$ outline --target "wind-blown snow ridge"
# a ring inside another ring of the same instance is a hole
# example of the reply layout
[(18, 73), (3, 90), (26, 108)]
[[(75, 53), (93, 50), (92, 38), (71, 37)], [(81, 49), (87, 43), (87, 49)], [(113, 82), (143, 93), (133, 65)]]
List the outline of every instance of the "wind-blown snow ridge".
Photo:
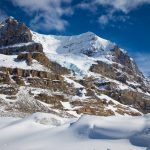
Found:
[[(91, 116), (85, 115), (81, 117), (77, 122), (73, 123), (71, 127), (78, 133), (93, 139), (117, 139), (130, 138), (135, 136), (142, 131), (147, 130), (149, 129), (150, 125), (150, 115), (146, 115), (143, 117), (133, 117), (129, 116), (127, 117), (119, 116), (115, 117), (113, 116), (107, 117)], [(148, 139), (150, 139), (150, 134), (148, 131)]]
[(36, 113), (30, 117), (23, 119), (0, 118), (0, 149), (3, 150), (52, 150), (86, 150), (121, 150), (148, 150), (150, 147), (150, 113), (144, 116), (134, 117), (119, 117), (113, 116), (109, 117), (91, 116), (85, 115), (79, 118), (78, 120), (74, 119), (65, 118), (61, 118), (55, 115), (48, 114), (42, 113)]

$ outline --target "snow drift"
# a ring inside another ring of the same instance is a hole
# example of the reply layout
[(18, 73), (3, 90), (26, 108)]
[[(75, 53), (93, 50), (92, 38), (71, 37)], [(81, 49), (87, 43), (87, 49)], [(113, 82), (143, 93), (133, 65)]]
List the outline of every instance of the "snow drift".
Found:
[(36, 113), (31, 116), (24, 119), (4, 118), (0, 118), (0, 150), (61, 150), (100, 150), (98, 149), (105, 150), (121, 150), (119, 149), (126, 150), (145, 150), (150, 148), (150, 114), (144, 116), (136, 117), (123, 117), (119, 116), (105, 117), (91, 116), (85, 115), (81, 117), (77, 120), (77, 119), (62, 118), (54, 115), (42, 113)]
[(71, 125), (71, 128), (79, 135), (81, 135), (87, 138), (94, 139), (129, 139), (131, 143), (135, 144), (136, 145), (145, 147), (150, 146), (150, 114), (149, 114), (142, 117), (129, 117), (131, 116), (125, 117), (120, 116), (116, 117), (113, 116), (109, 117), (89, 116), (83, 116), (76, 122)]

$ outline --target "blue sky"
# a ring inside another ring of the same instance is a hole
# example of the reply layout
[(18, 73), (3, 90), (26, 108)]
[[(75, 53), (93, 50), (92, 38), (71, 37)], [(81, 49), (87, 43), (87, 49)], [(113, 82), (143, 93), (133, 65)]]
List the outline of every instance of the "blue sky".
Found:
[(142, 71), (146, 74), (150, 74), (150, 25), (150, 0), (0, 0), (0, 20), (2, 20), (8, 16), (12, 16), (21, 21), (26, 23), (32, 30), (37, 31), (41, 33), (47, 34), (70, 35), (79, 34), (84, 32), (91, 31), (102, 37), (110, 40), (116, 43), (121, 47), (128, 51), (129, 54), (135, 59)]

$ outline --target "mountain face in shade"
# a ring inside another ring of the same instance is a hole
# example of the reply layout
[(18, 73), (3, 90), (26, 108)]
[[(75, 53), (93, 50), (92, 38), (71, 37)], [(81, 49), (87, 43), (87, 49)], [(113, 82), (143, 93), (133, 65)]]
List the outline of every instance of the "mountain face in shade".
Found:
[(39, 111), (46, 112), (50, 112), (61, 116), (74, 117), (80, 116), (82, 114), (88, 114), (104, 116), (117, 115), (139, 115), (150, 112), (150, 82), (144, 76), (132, 58), (130, 58), (127, 52), (119, 47), (115, 44), (98, 36), (93, 33), (89, 32), (73, 36), (66, 36), (44, 35), (32, 31), (25, 25), (11, 17), (0, 23), (0, 107), (1, 115), (6, 116), (24, 116)]

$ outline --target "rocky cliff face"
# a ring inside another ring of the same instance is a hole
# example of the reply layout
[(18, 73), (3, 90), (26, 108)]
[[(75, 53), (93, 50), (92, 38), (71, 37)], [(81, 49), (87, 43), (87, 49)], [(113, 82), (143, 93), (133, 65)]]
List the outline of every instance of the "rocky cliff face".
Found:
[(0, 24), (0, 44), (1, 48), (3, 46), (7, 46), (20, 43), (25, 43), (32, 42), (32, 35), (29, 29), (24, 23), (16, 22), (18, 21), (11, 17), (10, 17), (5, 20), (5, 21)]
[(17, 22), (18, 21), (11, 17), (10, 17), (5, 20), (5, 21), (0, 24), (0, 53), (2, 54), (9, 55), (18, 54), (22, 52), (35, 52), (33, 51), (39, 52), (43, 52), (43, 49), (41, 44), (32, 41), (32, 35), (28, 27), (23, 23)]
[(139, 115), (150, 112), (150, 93), (149, 89), (150, 85), (149, 81), (144, 77), (133, 60), (128, 55), (128, 54), (121, 49), (115, 44), (101, 38), (90, 32), (75, 36), (68, 37), (47, 35), (41, 35), (32, 31), (24, 24), (19, 22), (13, 18), (10, 17), (0, 24), (0, 107), (1, 115), (26, 115), (34, 112), (41, 111), (54, 113), (59, 115), (71, 117), (72, 116), (76, 117), (84, 113), (85, 114), (104, 115), (104, 116), (121, 114), (122, 115), (128, 114), (129, 115)]

